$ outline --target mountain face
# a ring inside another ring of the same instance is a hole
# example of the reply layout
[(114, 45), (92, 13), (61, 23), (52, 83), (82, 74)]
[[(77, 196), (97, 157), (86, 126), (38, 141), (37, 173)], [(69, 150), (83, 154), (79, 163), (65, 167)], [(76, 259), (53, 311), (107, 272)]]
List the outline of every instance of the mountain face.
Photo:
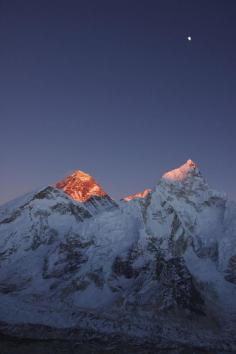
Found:
[(55, 187), (61, 189), (68, 195), (73, 199), (79, 202), (84, 202), (94, 196), (101, 197), (107, 196), (107, 194), (102, 188), (90, 175), (83, 172), (79, 170), (77, 170), (72, 173), (72, 174), (61, 181), (56, 183)]
[(116, 204), (95, 180), (95, 179), (88, 174), (83, 172), (79, 170), (76, 170), (70, 175), (61, 181), (60, 181), (55, 184), (55, 188), (61, 189), (70, 197), (74, 200), (81, 203), (93, 214), (95, 214), (101, 210), (106, 210), (117, 206)]
[(179, 343), (220, 350), (225, 349), (235, 350), (236, 342), (236, 204), (228, 200), (225, 195), (210, 189), (195, 163), (189, 159), (184, 165), (163, 175), (152, 190), (114, 202), (90, 176), (80, 171), (74, 173), (63, 181), (8, 203), (0, 208), (0, 330), (6, 333), (24, 333), (28, 336), (52, 337), (53, 329), (61, 336), (73, 336), (76, 330), (88, 339), (92, 336), (115, 336), (128, 337), (156, 343), (159, 347)]

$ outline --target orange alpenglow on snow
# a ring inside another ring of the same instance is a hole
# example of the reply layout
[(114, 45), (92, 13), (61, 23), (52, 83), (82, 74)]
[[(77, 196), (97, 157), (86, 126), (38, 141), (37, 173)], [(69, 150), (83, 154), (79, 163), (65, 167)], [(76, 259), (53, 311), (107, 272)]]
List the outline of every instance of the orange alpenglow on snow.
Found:
[(194, 163), (190, 158), (186, 163), (181, 166), (180, 167), (166, 173), (162, 176), (162, 178), (170, 181), (183, 181), (187, 178), (189, 174), (194, 172), (198, 170), (198, 167), (196, 163)]
[(139, 198), (145, 198), (151, 191), (151, 189), (146, 189), (142, 192), (131, 195), (127, 196), (128, 197), (122, 198), (126, 201), (128, 201)]
[(73, 199), (80, 202), (85, 202), (91, 198), (91, 197), (96, 196), (102, 197), (103, 196), (107, 196), (107, 194), (102, 188), (94, 179), (94, 178), (87, 174), (79, 170), (75, 170), (71, 175), (67, 177), (63, 180), (55, 184), (56, 188), (61, 189)]

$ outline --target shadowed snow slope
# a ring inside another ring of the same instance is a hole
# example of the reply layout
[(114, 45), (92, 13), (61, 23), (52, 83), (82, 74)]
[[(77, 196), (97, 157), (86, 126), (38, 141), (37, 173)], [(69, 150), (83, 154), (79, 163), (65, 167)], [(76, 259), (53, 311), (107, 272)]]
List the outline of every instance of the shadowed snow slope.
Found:
[[(27, 335), (34, 337), (33, 325), (43, 325), (61, 329), (61, 335), (70, 327), (80, 329), (89, 339), (89, 334), (137, 336), (141, 339), (147, 339), (160, 345), (163, 341), (187, 343), (214, 349), (235, 348), (236, 308), (236, 204), (228, 201), (225, 195), (210, 189), (195, 163), (189, 159), (182, 167), (164, 174), (152, 190), (126, 201), (114, 202), (90, 176), (78, 171), (52, 187), (47, 187), (18, 199), (0, 207), (0, 320), (3, 324), (4, 331), (14, 332), (15, 326), (27, 325)], [(47, 337), (49, 332), (40, 330), (41, 336)]]

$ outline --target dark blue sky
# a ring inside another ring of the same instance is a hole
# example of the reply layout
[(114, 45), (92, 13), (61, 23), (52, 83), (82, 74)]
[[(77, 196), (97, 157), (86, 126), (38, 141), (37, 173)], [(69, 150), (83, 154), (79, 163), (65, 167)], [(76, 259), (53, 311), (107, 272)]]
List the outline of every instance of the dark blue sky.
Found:
[[(31, 190), (56, 181), (75, 169), (81, 169), (93, 175), (113, 197), (117, 198), (150, 187), (166, 170), (176, 167), (190, 158), (199, 163), (200, 168), (212, 186), (227, 193), (236, 199), (236, 165), (235, 161), (236, 137), (236, 0), (230, 0), (133, 0), (106, 1), (100, 0), (55, 0), (0, 0), (0, 161), (1, 165), (0, 184), (0, 204), (6, 201)], [(192, 35), (192, 42), (187, 41), (187, 35)]]

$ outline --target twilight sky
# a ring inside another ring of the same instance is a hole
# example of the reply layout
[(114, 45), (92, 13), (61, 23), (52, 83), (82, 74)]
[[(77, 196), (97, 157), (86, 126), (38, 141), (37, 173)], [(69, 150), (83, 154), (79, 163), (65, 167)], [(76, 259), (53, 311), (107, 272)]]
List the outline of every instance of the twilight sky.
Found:
[[(189, 158), (197, 162), (212, 187), (227, 193), (236, 200), (236, 21), (236, 0), (230, 0), (67, 0), (0, 0), (0, 187), (0, 204), (24, 193), (56, 181), (76, 169), (80, 169), (92, 174), (111, 196), (117, 198), (151, 187), (164, 172), (183, 163)], [(187, 41), (187, 35), (192, 35), (192, 42)]]

